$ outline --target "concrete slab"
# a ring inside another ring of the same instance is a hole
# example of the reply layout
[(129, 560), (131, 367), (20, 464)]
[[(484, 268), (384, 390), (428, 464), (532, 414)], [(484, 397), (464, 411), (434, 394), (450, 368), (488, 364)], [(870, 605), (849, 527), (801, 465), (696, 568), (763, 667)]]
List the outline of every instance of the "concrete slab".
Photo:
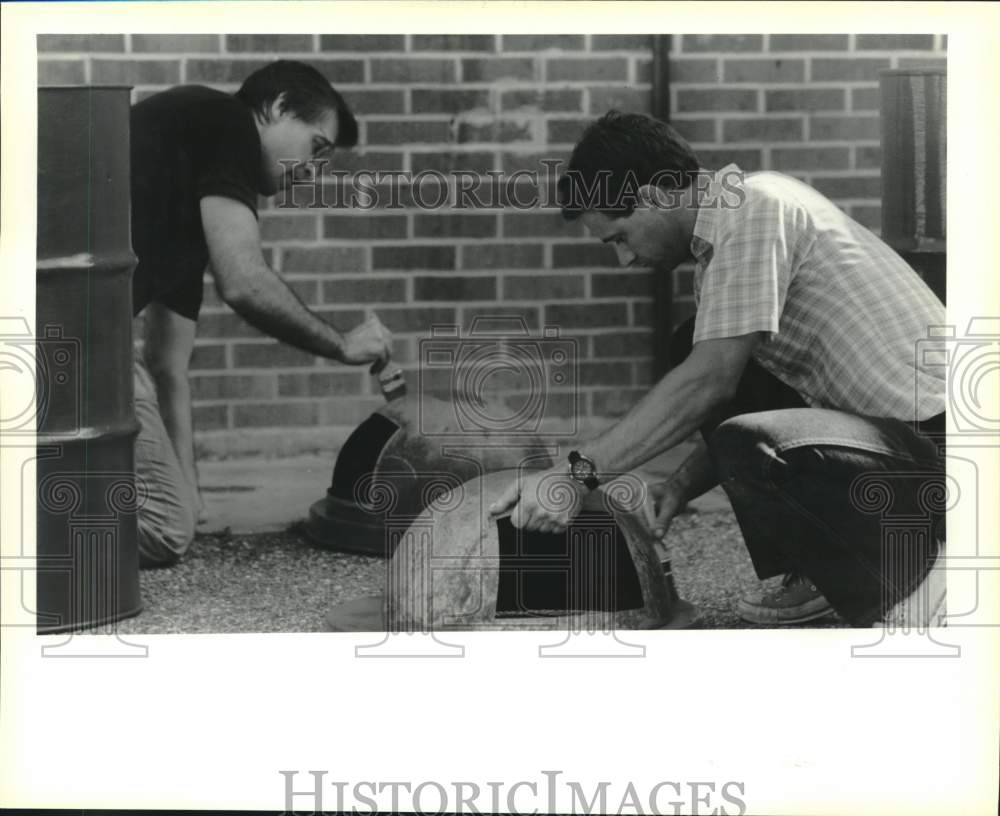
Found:
[[(246, 534), (282, 531), (307, 516), (310, 505), (324, 494), (331, 480), (335, 456), (302, 455), (288, 458), (245, 458), (200, 462), (199, 467), (202, 493), (207, 509), (198, 528), (198, 533), (219, 533)], [(642, 469), (656, 475), (669, 475), (691, 451), (691, 445), (683, 444), (647, 463)], [(719, 487), (689, 504), (691, 509), (701, 512), (729, 511), (729, 501)], [(567, 443), (559, 448), (568, 452), (573, 446)]]

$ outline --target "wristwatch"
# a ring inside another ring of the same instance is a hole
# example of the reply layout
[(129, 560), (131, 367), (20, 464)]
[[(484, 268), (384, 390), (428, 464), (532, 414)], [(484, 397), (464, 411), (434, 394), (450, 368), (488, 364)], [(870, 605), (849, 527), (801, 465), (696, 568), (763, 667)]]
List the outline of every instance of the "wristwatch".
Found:
[(597, 470), (595, 462), (591, 459), (581, 454), (577, 451), (571, 451), (568, 458), (569, 462), (571, 478), (592, 490), (599, 486), (599, 480), (597, 476)]

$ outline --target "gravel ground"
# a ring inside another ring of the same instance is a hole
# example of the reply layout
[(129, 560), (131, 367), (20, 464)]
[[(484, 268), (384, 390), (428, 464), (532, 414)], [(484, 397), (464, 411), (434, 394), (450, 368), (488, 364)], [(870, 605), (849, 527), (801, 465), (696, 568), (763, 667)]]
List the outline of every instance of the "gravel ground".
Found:
[[(311, 546), (294, 525), (286, 532), (245, 535), (207, 535), (197, 537), (188, 555), (175, 567), (141, 571), (141, 586), (145, 609), (138, 617), (119, 623), (119, 633), (232, 633), (325, 631), (324, 612), (335, 604), (383, 591), (385, 559), (335, 552)], [(699, 609), (699, 628), (753, 628), (736, 617), (733, 606), (742, 592), (758, 584), (731, 511), (687, 512), (676, 518), (671, 528), (672, 565), (679, 594)], [(804, 629), (845, 626), (834, 615), (804, 625)]]

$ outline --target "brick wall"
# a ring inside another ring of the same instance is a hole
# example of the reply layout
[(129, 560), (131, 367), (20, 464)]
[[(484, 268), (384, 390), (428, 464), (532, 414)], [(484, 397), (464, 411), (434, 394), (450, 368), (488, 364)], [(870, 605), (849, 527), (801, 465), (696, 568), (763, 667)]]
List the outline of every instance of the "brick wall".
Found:
[[(130, 83), (136, 99), (176, 83), (200, 83), (234, 91), (247, 72), (278, 55), (308, 60), (332, 80), (359, 114), (362, 141), (357, 152), (339, 154), (334, 164), (346, 170), (470, 170), (478, 172), (538, 169), (541, 158), (565, 158), (585, 124), (609, 108), (650, 111), (652, 54), (647, 35), (139, 35), (41, 36), (38, 43), (40, 84)], [(398, 337), (396, 357), (414, 381), (420, 342), (432, 324), (457, 324), (467, 330), (477, 316), (504, 314), (521, 316), (532, 330), (556, 324), (579, 348), (578, 388), (553, 388), (549, 409), (554, 416), (578, 413), (584, 428), (623, 412), (652, 380), (652, 290), (650, 273), (619, 271), (611, 250), (586, 238), (578, 226), (564, 226), (556, 211), (515, 211), (509, 208), (419, 210), (403, 195), (402, 206), (362, 212), (313, 205), (309, 189), (296, 191), (296, 207), (262, 209), (261, 227), (268, 259), (309, 305), (346, 329), (374, 309)], [(823, 35), (679, 35), (672, 38), (670, 106), (673, 121), (712, 169), (734, 160), (747, 170), (778, 169), (812, 183), (861, 222), (878, 229), (880, 173), (877, 72), (883, 68), (944, 63), (945, 38), (937, 35)], [(203, 453), (277, 453), (332, 448), (382, 400), (366, 372), (317, 360), (260, 335), (227, 309), (208, 283), (192, 368), (198, 441)], [(675, 277), (675, 320), (691, 313), (691, 271), (682, 268)]]

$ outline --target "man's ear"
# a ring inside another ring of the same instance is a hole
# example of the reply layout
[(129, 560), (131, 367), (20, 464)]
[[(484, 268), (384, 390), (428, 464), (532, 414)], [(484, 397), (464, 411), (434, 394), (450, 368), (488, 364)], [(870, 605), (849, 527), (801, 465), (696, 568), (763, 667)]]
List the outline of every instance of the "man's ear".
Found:
[(281, 92), (274, 100), (271, 104), (269, 111), (269, 120), (273, 122), (279, 120), (286, 111), (286, 96), (285, 92)]
[(640, 187), (638, 191), (639, 202), (645, 207), (664, 206), (665, 200), (662, 189), (656, 185), (646, 184)]

